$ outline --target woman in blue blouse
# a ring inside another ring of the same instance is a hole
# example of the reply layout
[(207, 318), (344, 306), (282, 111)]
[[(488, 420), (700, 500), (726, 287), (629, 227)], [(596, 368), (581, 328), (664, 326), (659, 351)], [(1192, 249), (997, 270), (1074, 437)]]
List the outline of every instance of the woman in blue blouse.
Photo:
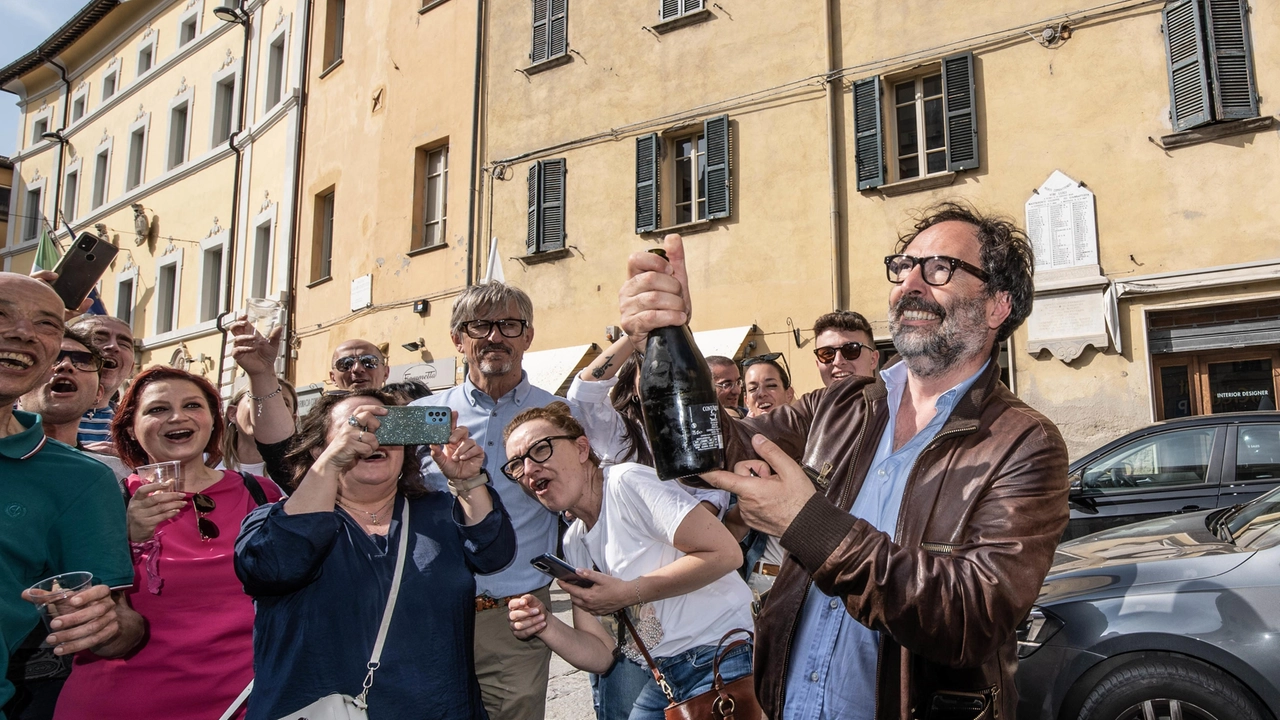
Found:
[(447, 446), (432, 446), (432, 456), (450, 481), (451, 494), (428, 491), (422, 484), (414, 448), (379, 445), (373, 433), (392, 400), (376, 390), (323, 397), (303, 420), (290, 453), (296, 472), (294, 492), (287, 501), (260, 508), (245, 519), (236, 548), (236, 571), (257, 604), (254, 638), (255, 685), (249, 700), (247, 720), (271, 720), (292, 713), (333, 692), (358, 696), (393, 579), (402, 505), (410, 503), (410, 535), (404, 574), (377, 672), (367, 699), (369, 718), (486, 718), (473, 668), (475, 573), (491, 573), (509, 564), (515, 553), (515, 533), (496, 493), (486, 485), (482, 465), (484, 454), (463, 428), (455, 429)]

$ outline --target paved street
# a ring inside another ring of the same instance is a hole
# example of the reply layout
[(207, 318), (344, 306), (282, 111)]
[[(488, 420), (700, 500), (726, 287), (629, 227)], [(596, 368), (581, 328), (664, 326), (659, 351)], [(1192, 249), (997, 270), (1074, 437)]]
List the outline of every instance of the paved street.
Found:
[[(550, 668), (550, 677), (547, 698), (547, 712), (546, 716), (548, 720), (594, 720), (591, 693), (587, 673), (574, 668), (558, 656), (553, 653)], [(571, 605), (567, 594), (560, 590), (557, 583), (551, 585), (552, 609), (553, 613), (564, 622), (572, 624), (571, 613)]]

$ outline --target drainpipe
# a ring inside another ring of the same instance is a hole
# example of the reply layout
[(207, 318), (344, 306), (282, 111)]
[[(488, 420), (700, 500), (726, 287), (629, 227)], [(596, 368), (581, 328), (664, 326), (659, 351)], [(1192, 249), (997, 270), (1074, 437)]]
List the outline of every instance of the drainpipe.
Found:
[[(57, 220), (61, 212), (61, 194), (64, 177), (63, 173), (66, 138), (62, 135), (65, 131), (69, 122), (70, 93), (71, 89), (70, 83), (65, 66), (51, 58), (47, 61), (59, 70), (64, 86), (63, 117), (61, 128), (57, 131), (61, 137), (58, 143), (58, 157), (53, 214), (54, 241), (56, 245)], [(69, 228), (69, 219), (65, 218), (68, 222)]]
[(298, 237), (302, 211), (302, 188), (300, 184), (305, 156), (303, 150), (308, 105), (307, 101), (310, 75), (309, 65), (311, 45), (311, 35), (315, 0), (309, 0), (305, 13), (303, 36), (304, 40), (295, 140), (295, 149), (293, 183), (293, 218), (289, 240), (289, 259), (290, 265), (288, 295), (285, 326), (281, 346), (285, 362), (285, 377), (296, 379), (292, 340), (296, 335), (296, 321), (298, 254)]
[(467, 266), (466, 287), (472, 286), (475, 280), (476, 238), (475, 239), (477, 186), (480, 114), (482, 85), (482, 74), (484, 15), (484, 0), (476, 0), (477, 8), (475, 51), (473, 114), (470, 163), (468, 226), (467, 235)]
[[(242, 24), (244, 38), (242, 54), (241, 81), (237, 129), (229, 136), (229, 145), (235, 156), (233, 175), (233, 189), (229, 227), (228, 242), (223, 251), (224, 263), (229, 260), (234, 264), (237, 233), (240, 193), (240, 178), (242, 170), (242, 151), (238, 146), (238, 138), (244, 131), (247, 101), (248, 71), (250, 63), (249, 55), (251, 32), (251, 18), (246, 12)], [(222, 387), (226, 363), (226, 343), (229, 330), (220, 327), (223, 346), (219, 355), (217, 382), (220, 392)], [(229, 312), (233, 294), (235, 273), (228, 268), (224, 290), (223, 315)]]
[(832, 281), (832, 310), (844, 309), (842, 274), (843, 266), (840, 208), (840, 192), (841, 180), (839, 170), (838, 117), (841, 83), (837, 74), (840, 68), (837, 62), (837, 29), (834, 17), (838, 0), (826, 0), (824, 11), (824, 21), (826, 36), (827, 70), (826, 87), (828, 103), (827, 123), (830, 182), (830, 225)]

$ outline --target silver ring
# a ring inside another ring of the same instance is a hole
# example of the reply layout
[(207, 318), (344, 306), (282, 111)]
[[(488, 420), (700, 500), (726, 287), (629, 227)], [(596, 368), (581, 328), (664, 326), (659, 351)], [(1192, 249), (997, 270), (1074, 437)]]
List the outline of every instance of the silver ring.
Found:
[(349, 426), (355, 427), (359, 425), (357, 418), (353, 414), (348, 418), (347, 422)]
[(358, 436), (358, 442), (363, 442), (363, 439), (364, 431), (361, 431)]

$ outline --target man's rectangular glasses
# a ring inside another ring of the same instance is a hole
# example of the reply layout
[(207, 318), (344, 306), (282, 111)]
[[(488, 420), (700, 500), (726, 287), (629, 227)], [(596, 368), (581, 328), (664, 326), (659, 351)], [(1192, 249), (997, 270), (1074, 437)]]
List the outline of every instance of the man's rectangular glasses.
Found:
[(519, 337), (524, 331), (528, 323), (522, 319), (500, 319), (495, 321), (481, 320), (466, 321), (461, 324), (463, 330), (470, 338), (481, 339), (489, 337), (495, 325), (503, 337), (512, 338)]
[(986, 272), (975, 266), (959, 259), (946, 256), (917, 257), (903, 254), (898, 254), (885, 257), (887, 279), (894, 284), (902, 284), (917, 265), (922, 268), (922, 277), (925, 283), (931, 286), (942, 286), (950, 282), (956, 269), (961, 268), (986, 283), (989, 278)]
[(846, 361), (853, 361), (857, 359), (865, 346), (858, 342), (848, 342), (839, 346), (833, 347), (823, 347), (815, 348), (813, 352), (819, 362), (825, 365), (833, 363), (838, 352)]
[(374, 370), (381, 366), (382, 358), (372, 354), (364, 354), (357, 356), (344, 356), (334, 361), (334, 369), (343, 373), (350, 371), (358, 361), (365, 369)]
[(69, 359), (73, 368), (86, 372), (97, 372), (102, 368), (102, 364), (89, 352), (85, 351), (63, 350), (58, 354), (55, 366), (61, 364), (64, 359)]

